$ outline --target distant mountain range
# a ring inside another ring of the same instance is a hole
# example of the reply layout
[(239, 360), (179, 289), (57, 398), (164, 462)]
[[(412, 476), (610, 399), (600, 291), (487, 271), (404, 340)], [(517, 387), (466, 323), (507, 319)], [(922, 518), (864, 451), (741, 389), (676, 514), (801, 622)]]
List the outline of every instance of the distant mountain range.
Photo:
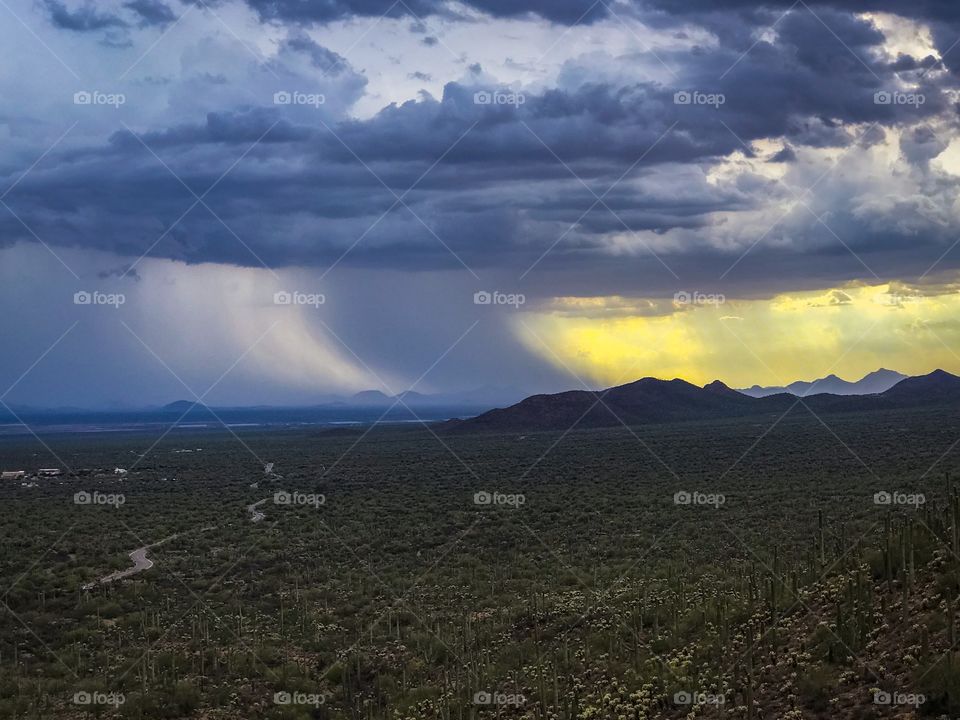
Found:
[(166, 405), (159, 409), (163, 412), (178, 413), (182, 413), (205, 410), (206, 406), (202, 403), (193, 401), (181, 400)]
[[(8, 403), (8, 407), (19, 415), (75, 415), (96, 413), (117, 414), (161, 413), (168, 414), (207, 414), (211, 412), (248, 410), (267, 411), (316, 409), (386, 409), (396, 405), (401, 408), (405, 405), (410, 408), (455, 408), (479, 410), (512, 404), (524, 398), (526, 394), (515, 388), (503, 386), (484, 386), (468, 391), (438, 394), (426, 394), (413, 391), (407, 391), (391, 396), (377, 390), (369, 390), (350, 395), (328, 395), (300, 405), (209, 405), (202, 402), (184, 399), (175, 401), (162, 406), (139, 406), (135, 405), (113, 408), (88, 408), (73, 406), (45, 407)], [(0, 417), (4, 412), (0, 406)]]
[(888, 390), (908, 376), (895, 371), (881, 368), (867, 375), (860, 380), (855, 382), (846, 381), (832, 374), (813, 381), (798, 381), (784, 387), (762, 387), (757, 385), (737, 391), (752, 397), (759, 398), (782, 393), (787, 393), (798, 396), (804, 396), (822, 393), (838, 395), (862, 395), (882, 393)]
[(522, 399), (518, 391), (507, 388), (482, 388), (472, 392), (430, 395), (409, 391), (391, 397), (375, 389), (302, 407), (212, 407), (185, 399), (164, 406), (130, 411), (86, 411), (75, 408), (37, 409), (12, 405), (15, 415), (0, 408), (0, 422), (18, 424), (21, 417), (30, 417), (30, 425), (145, 425), (175, 421), (218, 426), (222, 422), (240, 425), (361, 425), (376, 422), (431, 422), (448, 431), (531, 431), (647, 424), (782, 414), (801, 402), (815, 412), (861, 412), (869, 410), (951, 405), (960, 407), (960, 378), (941, 369), (920, 377), (906, 377), (883, 368), (854, 383), (832, 376), (808, 383), (794, 383), (784, 388), (750, 388), (740, 392), (717, 380), (701, 388), (681, 379), (667, 380), (648, 378), (600, 391), (576, 391), (535, 395)]
[(407, 391), (391, 396), (376, 390), (371, 390), (358, 393), (349, 398), (338, 401), (349, 406), (370, 407), (388, 407), (398, 402), (411, 408), (424, 407), (466, 407), (489, 408), (517, 402), (526, 395), (515, 388), (497, 386), (493, 387), (488, 386), (464, 392), (437, 394), (425, 394), (412, 391)]
[(218, 429), (223, 426), (249, 428), (304, 427), (354, 427), (380, 423), (398, 425), (442, 422), (450, 418), (472, 417), (491, 408), (506, 406), (523, 398), (523, 392), (502, 387), (484, 387), (468, 392), (431, 395), (408, 391), (392, 397), (377, 391), (367, 391), (351, 396), (312, 397), (312, 403), (293, 406), (231, 406), (209, 405), (191, 400), (180, 400), (161, 406), (92, 409), (77, 407), (42, 408), (23, 405), (0, 405), (0, 436), (28, 434), (32, 432), (51, 433), (95, 432), (106, 431), (153, 432), (158, 427), (176, 426), (195, 429)]
[(941, 369), (927, 375), (903, 379), (882, 393), (863, 395), (817, 393), (800, 397), (784, 392), (757, 398), (734, 390), (719, 381), (700, 387), (679, 379), (667, 380), (649, 378), (601, 391), (572, 391), (549, 395), (535, 395), (507, 408), (489, 411), (472, 419), (446, 422), (444, 429), (456, 431), (514, 431), (565, 430), (572, 427), (588, 428), (726, 418), (785, 412), (802, 402), (815, 412), (854, 412), (924, 406), (957, 406), (960, 401), (960, 378)]

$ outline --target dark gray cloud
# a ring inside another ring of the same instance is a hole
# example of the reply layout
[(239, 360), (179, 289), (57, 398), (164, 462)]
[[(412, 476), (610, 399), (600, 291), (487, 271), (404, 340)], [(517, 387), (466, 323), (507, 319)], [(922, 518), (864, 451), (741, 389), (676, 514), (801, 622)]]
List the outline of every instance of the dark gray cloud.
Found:
[(782, 163), (794, 162), (797, 158), (795, 151), (787, 144), (783, 148), (773, 155), (770, 159), (771, 162)]
[[(563, 25), (588, 24), (616, 15), (639, 15), (652, 24), (670, 24), (669, 18), (691, 19), (701, 24), (726, 27), (728, 39), (736, 32), (746, 40), (752, 27), (759, 25), (767, 27), (786, 11), (849, 14), (871, 12), (886, 12), (916, 19), (942, 23), (960, 23), (960, 8), (951, 0), (923, 0), (907, 3), (897, 0), (809, 0), (802, 4), (791, 0), (735, 0), (719, 2), (715, 0), (627, 0), (623, 2), (597, 2), (593, 0), (464, 0), (463, 5), (498, 18), (537, 17)], [(264, 20), (297, 23), (324, 23), (351, 17), (413, 17), (418, 20), (429, 15), (455, 16), (456, 6), (448, 0), (330, 0), (326, 2), (303, 2), (299, 0), (245, 0)]]
[[(652, 26), (665, 26), (677, 21), (691, 21), (719, 32), (727, 42), (739, 37), (741, 44), (752, 44), (751, 32), (757, 27), (767, 27), (777, 22), (784, 12), (817, 14), (823, 18), (875, 11), (891, 13), (948, 27), (960, 22), (960, 8), (951, 0), (926, 0), (906, 4), (898, 0), (813, 0), (798, 4), (790, 0), (735, 0), (719, 3), (715, 0), (630, 0), (620, 3), (585, 0), (463, 0), (463, 4), (472, 10), (503, 18), (537, 17), (564, 25), (589, 24), (614, 16), (639, 16)], [(426, 34), (427, 28), (421, 19), (431, 16), (458, 18), (456, 5), (448, 0), (330, 0), (323, 2), (304, 2), (300, 0), (244, 0), (264, 21), (307, 25), (324, 23), (356, 17), (410, 17), (415, 19), (410, 31)], [(100, 12), (91, 4), (71, 10), (59, 0), (43, 0), (55, 24), (66, 29), (91, 30), (125, 24), (122, 19), (110, 13)], [(171, 9), (161, 0), (133, 0), (123, 4), (148, 24), (166, 24), (175, 18)], [(220, 3), (185, 0), (201, 7)]]
[(655, 9), (675, 15), (703, 15), (714, 13), (766, 10), (784, 12), (792, 8), (802, 11), (808, 7), (817, 11), (825, 9), (848, 13), (886, 12), (907, 17), (946, 21), (960, 20), (960, 7), (951, 0), (919, 0), (907, 3), (897, 0), (807, 0), (798, 4), (795, 0), (724, 0), (720, 3), (716, 0), (643, 0), (638, 6)]
[[(453, 4), (445, 0), (348, 0), (329, 0), (325, 2), (303, 2), (299, 0), (245, 0), (264, 20), (305, 23), (323, 23), (350, 17), (397, 17), (410, 16), (417, 18), (438, 14), (450, 16), (454, 14)], [(464, 4), (474, 9), (499, 17), (521, 17), (527, 15), (535, 15), (551, 21), (566, 24), (592, 22), (608, 15), (608, 11), (604, 3), (593, 0), (466, 0)]]
[(55, 27), (76, 32), (94, 32), (105, 31), (101, 43), (109, 47), (128, 47), (132, 44), (126, 32), (133, 24), (141, 28), (158, 27), (163, 28), (176, 21), (177, 17), (171, 8), (162, 0), (128, 0), (122, 4), (122, 8), (128, 11), (129, 21), (117, 11), (102, 9), (91, 3), (70, 7), (59, 0), (41, 0), (50, 20)]
[(169, 6), (160, 0), (130, 0), (123, 5), (138, 16), (138, 23), (141, 27), (158, 26), (163, 27), (175, 21), (177, 16)]
[[(884, 12), (928, 24), (936, 44), (944, 53), (960, 36), (960, 5), (952, 0), (919, 0), (915, 3), (898, 0), (808, 0), (798, 3), (793, 0), (735, 0), (719, 3), (715, 0), (638, 0), (634, 5), (638, 15), (651, 26), (670, 27), (682, 23), (691, 23), (709, 28), (720, 36), (726, 44), (744, 49), (754, 44), (758, 30), (777, 27), (785, 17), (806, 16), (819, 24), (825, 32), (844, 37), (839, 27), (856, 21), (854, 15), (863, 13)], [(899, 71), (922, 68), (930, 69), (938, 66), (933, 57), (920, 58), (899, 58), (893, 66)], [(960, 72), (960, 56), (947, 52), (942, 61), (952, 72)]]
[(118, 16), (112, 13), (99, 11), (93, 4), (86, 4), (72, 10), (58, 0), (43, 0), (44, 6), (49, 14), (50, 20), (56, 27), (72, 31), (85, 32), (101, 30), (126, 26), (126, 22)]
[(345, 58), (334, 52), (319, 45), (303, 32), (296, 32), (287, 37), (283, 42), (281, 48), (306, 54), (310, 59), (313, 66), (327, 72), (336, 72), (347, 69)]
[[(936, 203), (949, 192), (951, 180), (921, 177), (946, 144), (938, 137), (955, 125), (949, 75), (925, 71), (924, 59), (902, 55), (893, 62), (879, 50), (885, 38), (870, 21), (821, 2), (816, 16), (802, 8), (783, 17), (771, 16), (778, 4), (712, 11), (693, 3), (670, 12), (711, 29), (720, 42), (658, 53), (677, 76), (669, 82), (609, 80), (586, 60), (570, 61), (558, 85), (535, 91), (497, 87), (474, 65), (469, 80), (447, 83), (440, 98), (428, 96), (389, 106), (364, 121), (268, 102), (272, 92), (169, 125), (115, 130), (105, 141), (54, 153), (10, 194), (9, 205), (48, 242), (136, 256), (144, 253), (186, 261), (326, 267), (335, 262), (361, 267), (416, 269), (472, 269), (520, 274), (549, 249), (537, 272), (547, 277), (589, 262), (591, 290), (602, 293), (677, 266), (690, 277), (733, 261), (751, 233), (761, 236), (776, 219), (764, 210), (793, 201), (785, 187), (745, 167), (724, 182), (707, 181), (709, 171), (735, 157), (784, 165), (801, 193), (818, 178), (802, 160), (830, 150), (854, 155), (888, 138), (885, 128), (904, 132), (900, 149), (917, 194), (930, 193)], [(816, 214), (830, 218), (830, 229), (801, 207), (778, 227), (737, 271), (745, 284), (766, 271), (769, 256), (795, 255), (790, 273), (810, 275), (817, 258), (830, 257), (831, 268), (851, 268), (834, 256), (847, 251), (832, 234), (879, 266), (903, 268), (905, 255), (927, 245), (934, 260), (950, 233), (935, 209), (906, 194), (903, 208), (917, 203), (911, 222), (890, 222), (852, 187), (838, 186)], [(278, 76), (275, 90), (297, 90), (285, 63), (298, 56), (325, 77), (341, 77), (352, 94), (361, 92), (366, 80), (341, 57), (297, 29), (278, 42), (279, 59), (266, 63)], [(382, 6), (372, 3), (257, 5), (266, 17), (322, 20), (346, 12), (369, 15)], [(0, 216), (6, 243), (29, 238), (17, 219)], [(909, 86), (924, 102), (884, 102), (877, 97)], [(548, 7), (483, 3), (484, 9), (503, 15)], [(615, 64), (654, 63), (649, 53), (607, 59)], [(756, 30), (774, 17), (777, 32), (758, 41)], [(434, 12), (440, 5), (411, 2), (411, 11)], [(551, 12), (573, 12), (579, 5), (560, 3)], [(201, 205), (192, 196), (213, 188)], [(179, 181), (142, 144), (160, 155)]]
[[(11, 149), (1, 165), (0, 296), (39, 299), (27, 327), (11, 313), (4, 334), (19, 341), (0, 367), (14, 379), (55, 338), (71, 293), (84, 288), (122, 289), (132, 298), (123, 313), (139, 331), (146, 317), (163, 318), (155, 339), (165, 352), (182, 352), (191, 384), (213, 366), (227, 366), (259, 336), (219, 334), (245, 325), (233, 319), (270, 309), (270, 273), (248, 271), (263, 264), (330, 294), (323, 319), (364, 358), (415, 379), (468, 325), (480, 317), (476, 335), (437, 369), (436, 380), (447, 387), (466, 377), (525, 379), (547, 375), (542, 362), (517, 349), (508, 318), (477, 314), (471, 295), (481, 289), (526, 293), (532, 305), (558, 296), (670, 297), (681, 288), (759, 298), (783, 290), (819, 289), (854, 280), (920, 277), (940, 258), (939, 271), (960, 268), (960, 252), (947, 252), (958, 236), (957, 177), (939, 165), (957, 129), (955, 50), (943, 62), (896, 51), (862, 10), (886, 10), (926, 23), (943, 54), (959, 36), (954, 3), (921, 2), (895, 8), (884, 0), (791, 2), (468, 0), (468, 8), (541, 25), (534, 34), (547, 41), (567, 29), (548, 24), (594, 23), (588, 32), (601, 40), (632, 13), (651, 29), (657, 56), (633, 42), (590, 45), (539, 64), (518, 49), (518, 32), (507, 38), (494, 33), (533, 26), (480, 22), (468, 26), (506, 59), (499, 64), (475, 52), (477, 37), (459, 47), (456, 6), (440, 0), (332, 0), (321, 4), (293, 0), (198, 2), (197, 12), (173, 31), (114, 89), (115, 77), (144, 53), (183, 8), (172, 0), (117, 0), (110, 5), (44, 0), (37, 19), (62, 61), (83, 76), (81, 87), (54, 74), (40, 81), (0, 75), (2, 95), (24, 100), (0, 119)], [(156, 402), (176, 399), (163, 367), (144, 373), (142, 347), (116, 341), (113, 315), (83, 316), (86, 323), (61, 363), (22, 390), (59, 397), (58, 376), (81, 379), (73, 384), (101, 393), (129, 375), (129, 385), (159, 387)], [(347, 24), (357, 32), (331, 50), (322, 24), (389, 13), (398, 20), (361, 36), (372, 21)], [(305, 359), (318, 349), (306, 324), (287, 333), (278, 355)], [(123, 107), (78, 106), (71, 102), (74, 91), (123, 91), (128, 94)], [(70, 374), (77, 347), (109, 349), (110, 362)], [(271, 28), (245, 22), (232, 37), (205, 3), (233, 24), (246, 1)], [(313, 383), (332, 367), (326, 352), (301, 371)], [(218, 347), (223, 363), (196, 359), (195, 347)], [(76, 285), (48, 247), (79, 273)], [(253, 383), (240, 381), (230, 397), (243, 398)], [(53, 143), (75, 119), (77, 126), (58, 145)]]

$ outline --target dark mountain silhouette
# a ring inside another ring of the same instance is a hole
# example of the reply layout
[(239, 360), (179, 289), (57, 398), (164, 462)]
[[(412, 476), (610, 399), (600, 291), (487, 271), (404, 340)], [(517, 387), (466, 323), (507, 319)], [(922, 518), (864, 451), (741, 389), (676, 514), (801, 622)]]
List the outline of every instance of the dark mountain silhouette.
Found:
[(858, 390), (865, 394), (883, 393), (908, 377), (902, 373), (884, 368), (881, 368), (876, 371), (870, 373), (854, 384)]
[(928, 375), (906, 378), (881, 395), (885, 400), (904, 405), (921, 405), (956, 402), (960, 399), (960, 378), (943, 370), (936, 370)]
[[(737, 392), (718, 381), (702, 388), (680, 379), (666, 381), (653, 378), (644, 378), (635, 382), (601, 391), (570, 391), (552, 395), (535, 395), (507, 408), (494, 410), (462, 423), (465, 429), (565, 429), (575, 424), (581, 427), (599, 427), (626, 424), (640, 424), (743, 415), (755, 412), (757, 400)], [(769, 406), (787, 406), (789, 395), (774, 401)]]
[(722, 397), (735, 398), (744, 394), (736, 390), (732, 389), (719, 380), (716, 380), (704, 386), (703, 390)]
[(196, 401), (180, 400), (164, 405), (161, 409), (162, 412), (178, 413), (195, 412), (201, 412), (208, 409), (204, 404)]
[(454, 407), (471, 407), (487, 409), (502, 404), (513, 403), (523, 398), (524, 394), (512, 388), (494, 387), (486, 387), (464, 392), (429, 394), (408, 390), (391, 397), (375, 389), (358, 393), (344, 401), (345, 405), (359, 407), (389, 407), (399, 402), (411, 408)]
[(747, 395), (758, 398), (784, 393), (800, 396), (804, 396), (825, 393), (839, 395), (861, 395), (883, 393), (908, 376), (897, 372), (882, 368), (865, 376), (861, 380), (854, 382), (844, 380), (833, 374), (813, 381), (798, 381), (784, 387), (764, 387), (757, 385), (738, 391)]
[(348, 400), (349, 404), (360, 406), (381, 406), (388, 407), (395, 401), (382, 392), (377, 390), (370, 390), (357, 393)]
[(780, 413), (802, 403), (815, 412), (856, 412), (882, 409), (953, 404), (960, 402), (960, 377), (938, 370), (928, 375), (905, 379), (883, 393), (864, 395), (817, 394), (801, 397), (783, 392), (758, 399), (731, 389), (718, 380), (702, 388), (679, 379), (669, 380), (646, 378), (628, 384), (599, 391), (571, 391), (549, 395), (535, 395), (507, 408), (490, 411), (472, 419), (447, 423), (446, 428), (459, 431), (510, 431), (565, 430), (574, 426), (584, 428), (688, 421)]

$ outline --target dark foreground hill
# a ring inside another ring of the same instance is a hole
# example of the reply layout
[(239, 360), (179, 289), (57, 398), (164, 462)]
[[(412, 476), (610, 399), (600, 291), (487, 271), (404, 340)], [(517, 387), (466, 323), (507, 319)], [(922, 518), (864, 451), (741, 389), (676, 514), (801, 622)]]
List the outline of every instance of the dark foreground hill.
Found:
[(667, 380), (648, 378), (600, 391), (570, 391), (557, 394), (532, 396), (510, 407), (490, 411), (471, 419), (447, 423), (445, 427), (456, 432), (564, 430), (572, 427), (587, 428), (718, 419), (786, 412), (801, 402), (814, 412), (855, 412), (960, 403), (960, 377), (938, 370), (928, 375), (908, 378), (883, 393), (853, 396), (820, 394), (799, 398), (786, 392), (757, 399), (736, 391), (717, 381), (700, 387), (679, 379)]

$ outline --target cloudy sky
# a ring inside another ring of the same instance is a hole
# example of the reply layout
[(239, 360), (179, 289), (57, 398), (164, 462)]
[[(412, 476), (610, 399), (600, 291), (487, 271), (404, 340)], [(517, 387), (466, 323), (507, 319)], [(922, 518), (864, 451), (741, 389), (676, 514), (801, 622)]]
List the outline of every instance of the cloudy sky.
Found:
[(960, 141), (957, 136), (960, 6), (949, 0), (769, 0), (463, 0), (127, 0), (0, 0), (0, 37), (6, 61), (0, 69), (0, 243), (0, 400), (35, 405), (134, 406), (202, 396), (208, 403), (311, 403), (326, 394), (364, 390), (441, 392), (510, 385), (531, 392), (626, 382), (647, 375), (743, 385), (778, 384), (833, 373), (852, 379), (883, 366), (915, 374), (941, 367), (960, 373)]

